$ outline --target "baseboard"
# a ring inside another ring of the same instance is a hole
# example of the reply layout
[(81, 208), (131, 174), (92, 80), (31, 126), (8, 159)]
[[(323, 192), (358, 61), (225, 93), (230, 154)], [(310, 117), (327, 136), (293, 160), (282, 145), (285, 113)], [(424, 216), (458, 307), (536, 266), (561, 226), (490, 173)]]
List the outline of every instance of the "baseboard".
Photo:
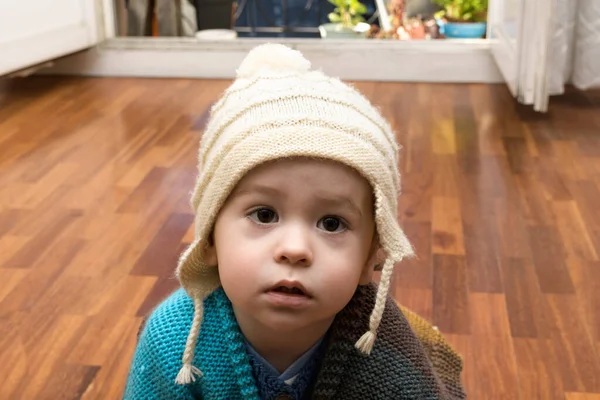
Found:
[[(314, 66), (333, 76), (348, 80), (428, 82), (478, 82), (491, 83), (504, 82), (491, 54), (489, 41), (483, 40), (448, 40), (412, 41), (278, 39), (277, 42), (284, 43), (302, 51)], [(266, 39), (240, 39), (229, 42), (202, 42), (189, 38), (117, 38), (108, 40), (94, 48), (56, 61), (52, 68), (44, 70), (43, 74), (62, 74), (92, 76), (181, 78), (233, 78), (237, 67), (250, 49), (260, 43), (265, 43)]]

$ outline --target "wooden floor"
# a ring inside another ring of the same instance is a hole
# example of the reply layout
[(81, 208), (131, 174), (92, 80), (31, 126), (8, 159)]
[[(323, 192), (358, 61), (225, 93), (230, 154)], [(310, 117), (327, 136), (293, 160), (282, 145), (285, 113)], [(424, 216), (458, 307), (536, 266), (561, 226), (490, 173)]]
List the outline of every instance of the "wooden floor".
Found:
[[(403, 265), (395, 275), (395, 297), (437, 325), (465, 358), (464, 382), (470, 399), (533, 399), (600, 400), (600, 92), (570, 92), (552, 101), (549, 117), (538, 116), (516, 105), (504, 86), (358, 83), (358, 87), (379, 104), (396, 129), (402, 146), (403, 193), (400, 203), (401, 220), (420, 257)], [(177, 256), (192, 238), (192, 216), (187, 202), (195, 175), (197, 146), (209, 107), (229, 83), (223, 81), (43, 78), (0, 83), (0, 399), (116, 399), (121, 396), (141, 317), (177, 285), (172, 276)]]

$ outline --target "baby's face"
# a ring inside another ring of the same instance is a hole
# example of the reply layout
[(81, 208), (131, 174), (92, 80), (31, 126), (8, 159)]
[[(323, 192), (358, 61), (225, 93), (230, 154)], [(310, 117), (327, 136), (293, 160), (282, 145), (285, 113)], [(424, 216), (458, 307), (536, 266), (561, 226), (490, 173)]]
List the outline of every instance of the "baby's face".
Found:
[(282, 332), (326, 324), (349, 302), (359, 283), (369, 283), (373, 269), (377, 247), (374, 238), (372, 191), (368, 182), (351, 168), (335, 162), (298, 158), (265, 164), (252, 171), (241, 180), (229, 197), (217, 218), (214, 231), (214, 245), (207, 252), (206, 263), (218, 265), (221, 283), (234, 308), (237, 318), (250, 318), (256, 323)]

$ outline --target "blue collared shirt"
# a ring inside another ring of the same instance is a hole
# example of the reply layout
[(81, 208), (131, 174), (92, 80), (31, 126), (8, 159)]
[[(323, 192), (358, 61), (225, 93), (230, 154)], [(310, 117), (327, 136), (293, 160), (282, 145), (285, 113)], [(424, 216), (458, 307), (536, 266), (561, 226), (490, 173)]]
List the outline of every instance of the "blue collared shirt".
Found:
[(324, 339), (322, 337), (318, 342), (300, 357), (282, 373), (281, 373), (258, 353), (247, 340), (245, 340), (246, 348), (252, 367), (253, 373), (262, 399), (273, 399), (282, 393), (286, 393), (296, 399), (300, 399), (305, 396), (305, 392), (314, 378), (321, 357), (324, 350), (323, 343)]

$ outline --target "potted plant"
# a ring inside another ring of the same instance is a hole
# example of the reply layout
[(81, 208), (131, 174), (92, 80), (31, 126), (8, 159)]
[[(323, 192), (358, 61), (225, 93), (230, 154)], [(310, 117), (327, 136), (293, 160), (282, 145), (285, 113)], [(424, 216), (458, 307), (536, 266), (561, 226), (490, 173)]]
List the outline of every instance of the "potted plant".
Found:
[(319, 26), (319, 31), (322, 38), (364, 38), (371, 27), (365, 22), (363, 16), (367, 11), (367, 7), (358, 0), (330, 0), (328, 1), (336, 7), (328, 16), (330, 23), (324, 24)]
[(438, 19), (442, 33), (449, 38), (479, 38), (483, 37), (486, 31), (486, 26), (488, 4), (488, 0), (433, 0), (433, 2), (442, 7), (442, 10), (436, 14), (436, 18)]

